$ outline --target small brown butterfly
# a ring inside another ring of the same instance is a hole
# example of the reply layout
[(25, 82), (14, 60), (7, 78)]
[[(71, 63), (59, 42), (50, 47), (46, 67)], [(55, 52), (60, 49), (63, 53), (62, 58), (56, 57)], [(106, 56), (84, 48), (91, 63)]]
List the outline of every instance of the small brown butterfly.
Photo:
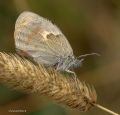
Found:
[(74, 67), (80, 66), (82, 62), (84, 57), (90, 55), (99, 55), (95, 53), (94, 53), (82, 55), (78, 57), (76, 57), (74, 56), (72, 48), (70, 44), (64, 35), (57, 26), (53, 24), (48, 20), (34, 13), (26, 11), (26, 12), (21, 13), (16, 22), (15, 27), (14, 37), (15, 39), (15, 44), (17, 51), (20, 55), (28, 56), (32, 57), (33, 60), (39, 64), (42, 64), (46, 66), (50, 66), (54, 67), (58, 70), (60, 71), (64, 71), (75, 74), (72, 70), (71, 72), (71, 68)]

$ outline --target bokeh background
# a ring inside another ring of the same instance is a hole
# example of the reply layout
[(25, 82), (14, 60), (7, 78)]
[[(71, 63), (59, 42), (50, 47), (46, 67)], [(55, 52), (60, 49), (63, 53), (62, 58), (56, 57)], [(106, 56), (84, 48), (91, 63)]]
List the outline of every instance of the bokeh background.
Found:
[[(14, 39), (13, 35), (14, 31), (15, 22), (19, 14), (24, 11), (27, 10), (34, 12), (40, 15), (49, 19), (59, 27), (68, 39), (74, 51), (74, 54), (77, 56), (88, 53), (95, 52), (99, 53), (101, 55), (100, 57), (94, 56), (90, 56), (86, 58), (82, 66), (82, 67), (75, 69), (75, 70), (81, 81), (86, 81), (86, 82), (94, 85), (96, 89), (98, 96), (98, 103), (110, 109), (120, 113), (120, 0), (1, 0), (0, 3), (0, 51), (9, 52), (15, 52)], [(50, 99), (46, 97), (35, 94), (28, 95), (18, 91), (12, 89), (1, 83), (0, 86), (0, 115), (60, 115), (108, 115), (108, 114), (96, 108), (93, 108), (89, 111), (84, 113), (77, 110), (73, 110), (67, 107), (61, 106), (55, 103)], [(26, 110), (26, 112), (8, 112), (12, 109), (19, 109)]]

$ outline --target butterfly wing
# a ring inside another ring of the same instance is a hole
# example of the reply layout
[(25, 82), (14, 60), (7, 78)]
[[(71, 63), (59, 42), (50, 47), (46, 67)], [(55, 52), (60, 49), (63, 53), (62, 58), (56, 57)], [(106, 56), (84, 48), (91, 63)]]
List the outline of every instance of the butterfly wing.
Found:
[(14, 31), (15, 44), (16, 48), (20, 54), (28, 55), (31, 57), (38, 63), (46, 65), (52, 65), (56, 64), (59, 58), (62, 57), (64, 57), (63, 58), (68, 56), (73, 55), (73, 51), (69, 43), (66, 38), (62, 33), (57, 26), (51, 23), (51, 22), (44, 18), (34, 13), (30, 12), (23, 12), (18, 18), (15, 25), (15, 33)]

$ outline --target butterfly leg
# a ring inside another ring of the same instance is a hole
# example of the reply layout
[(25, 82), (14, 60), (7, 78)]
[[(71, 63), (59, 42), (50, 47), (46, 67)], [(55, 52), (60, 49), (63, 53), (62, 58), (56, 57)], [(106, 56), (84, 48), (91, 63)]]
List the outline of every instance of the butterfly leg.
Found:
[(72, 71), (68, 70), (65, 70), (65, 71), (74, 75), (74, 77), (77, 77), (76, 73)]
[(60, 63), (58, 63), (57, 67), (56, 65), (56, 70), (59, 70), (60, 68)]
[[(73, 77), (72, 75), (72, 77), (75, 82), (76, 86), (76, 90), (80, 91), (79, 90), (78, 85), (79, 84), (76, 73), (72, 71), (68, 70), (65, 70), (65, 71), (74, 75)], [(79, 94), (79, 93), (78, 92), (78, 94)]]

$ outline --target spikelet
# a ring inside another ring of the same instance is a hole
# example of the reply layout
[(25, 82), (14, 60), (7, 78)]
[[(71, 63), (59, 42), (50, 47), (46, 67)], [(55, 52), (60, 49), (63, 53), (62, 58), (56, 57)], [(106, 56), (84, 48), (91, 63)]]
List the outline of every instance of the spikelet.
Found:
[(76, 78), (72, 78), (68, 76), (66, 77), (59, 73), (55, 70), (51, 68), (49, 69), (48, 69), (41, 65), (36, 65), (26, 59), (22, 58), (15, 54), (16, 55), (4, 53), (0, 53), (0, 82), (4, 82), (4, 83), (8, 84), (14, 88), (18, 90), (18, 89), (28, 93), (40, 93), (41, 95), (45, 95), (51, 97), (55, 100), (61, 103), (69, 106), (72, 108), (76, 108), (82, 111), (86, 111), (93, 106), (94, 103), (96, 103), (97, 97), (96, 92), (93, 86), (90, 86), (84, 82), (82, 82)]

